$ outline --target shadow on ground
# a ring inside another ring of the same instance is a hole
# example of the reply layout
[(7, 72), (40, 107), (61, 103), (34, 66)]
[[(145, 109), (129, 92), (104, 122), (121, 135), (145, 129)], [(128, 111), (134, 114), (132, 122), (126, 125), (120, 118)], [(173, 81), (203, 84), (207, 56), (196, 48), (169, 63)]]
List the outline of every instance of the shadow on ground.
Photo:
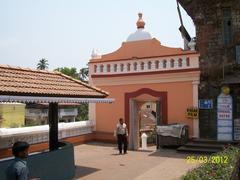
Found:
[(75, 168), (75, 178), (73, 179), (77, 179), (88, 175), (96, 172), (102, 170), (100, 169), (90, 167), (80, 166), (75, 166), (76, 170)]
[(89, 142), (85, 144), (89, 145), (96, 146), (111, 147), (116, 147), (117, 145), (113, 143), (109, 143), (97, 142)]
[(193, 153), (183, 153), (177, 152), (176, 148), (174, 147), (167, 147), (169, 148), (164, 147), (166, 148), (161, 148), (150, 154), (149, 155), (149, 156), (153, 156), (164, 157), (173, 158), (186, 159), (188, 155), (189, 156), (195, 154)]

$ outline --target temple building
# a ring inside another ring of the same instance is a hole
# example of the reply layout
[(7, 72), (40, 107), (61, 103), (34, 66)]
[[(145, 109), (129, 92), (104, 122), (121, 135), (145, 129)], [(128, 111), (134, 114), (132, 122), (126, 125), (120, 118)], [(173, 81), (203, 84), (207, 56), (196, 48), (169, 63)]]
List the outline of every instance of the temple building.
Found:
[(106, 140), (110, 141), (113, 140), (113, 132), (120, 117), (124, 118), (129, 130), (129, 149), (139, 149), (139, 138), (142, 131), (149, 132), (157, 125), (177, 123), (185, 124), (189, 126), (189, 131), (190, 137), (199, 137), (199, 130), (198, 119), (191, 119), (186, 117), (186, 111), (188, 107), (198, 107), (198, 86), (200, 78), (199, 59), (199, 54), (195, 49), (193, 43), (189, 44), (189, 50), (164, 46), (159, 40), (151, 36), (149, 32), (145, 31), (145, 23), (142, 17), (142, 13), (138, 13), (139, 17), (136, 24), (137, 28), (136, 32), (130, 34), (126, 41), (122, 43), (121, 47), (117, 50), (108, 54), (100, 55), (95, 52), (92, 53), (92, 57), (89, 62), (89, 80), (90, 84), (109, 92), (109, 97), (115, 99), (115, 102), (111, 104), (89, 104), (89, 119), (93, 120), (95, 125), (95, 129), (98, 139)]
[[(212, 101), (212, 108), (204, 109), (199, 108), (200, 128), (200, 138), (205, 139), (211, 139), (216, 140), (219, 132), (218, 128), (220, 125), (218, 115), (219, 110), (218, 107), (218, 96), (220, 95), (222, 86), (228, 86), (230, 89), (230, 94), (232, 98), (232, 107), (231, 118), (229, 119), (230, 127), (228, 130), (224, 129), (224, 133), (228, 132), (233, 134), (233, 140), (240, 140), (240, 132), (236, 129), (239, 129), (240, 115), (240, 4), (239, 0), (216, 0), (212, 1), (194, 0), (178, 0), (186, 12), (193, 20), (196, 30), (196, 48), (200, 55), (199, 60), (200, 58), (201, 79), (199, 87), (199, 100), (204, 99)], [(232, 132), (234, 128), (236, 131)], [(224, 111), (228, 111), (225, 108)]]

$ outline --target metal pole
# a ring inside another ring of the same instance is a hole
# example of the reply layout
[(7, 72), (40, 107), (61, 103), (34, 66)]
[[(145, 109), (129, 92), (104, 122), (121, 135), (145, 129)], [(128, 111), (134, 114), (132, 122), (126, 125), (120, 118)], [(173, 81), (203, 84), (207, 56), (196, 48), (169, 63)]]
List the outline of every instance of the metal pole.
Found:
[(58, 149), (58, 103), (49, 103), (49, 112), (48, 116), (49, 120), (49, 147), (50, 151), (52, 151)]
[(183, 23), (180, 9), (178, 0), (176, 0), (178, 13), (179, 15), (181, 26), (183, 26)]

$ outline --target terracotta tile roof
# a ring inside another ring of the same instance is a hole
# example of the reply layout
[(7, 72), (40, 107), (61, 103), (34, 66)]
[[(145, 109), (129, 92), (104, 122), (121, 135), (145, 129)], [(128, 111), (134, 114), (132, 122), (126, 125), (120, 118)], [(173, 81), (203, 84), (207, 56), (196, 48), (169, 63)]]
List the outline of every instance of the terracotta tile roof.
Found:
[(22, 95), (56, 97), (96, 97), (100, 98), (108, 96), (108, 93), (97, 88), (89, 85), (81, 81), (74, 79), (59, 72), (53, 72), (42, 70), (34, 70), (26, 68), (15, 67), (7, 66), (0, 65), (0, 95)]
[(111, 53), (103, 55), (98, 59), (92, 59), (91, 58), (90, 63), (102, 62), (109, 61), (128, 60), (134, 58), (134, 59), (138, 59), (156, 57), (174, 56), (192, 54), (197, 54), (197, 52), (196, 51), (184, 50), (180, 48), (175, 48), (163, 46), (157, 39), (154, 38), (150, 40), (144, 40), (127, 42), (123, 42), (121, 47), (117, 50)]

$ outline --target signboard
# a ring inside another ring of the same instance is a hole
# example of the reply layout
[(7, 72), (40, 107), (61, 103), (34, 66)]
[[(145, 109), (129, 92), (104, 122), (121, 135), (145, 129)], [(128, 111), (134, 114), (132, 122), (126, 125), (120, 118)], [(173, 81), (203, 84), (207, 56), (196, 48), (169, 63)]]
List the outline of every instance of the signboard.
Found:
[(240, 119), (234, 119), (234, 140), (240, 140)]
[(223, 93), (222, 93), (218, 96), (217, 103), (217, 134), (218, 140), (222, 140), (231, 141), (232, 139), (233, 129), (232, 125), (233, 127), (232, 106), (232, 98), (230, 95), (226, 95)]
[(237, 45), (236, 48), (236, 60), (237, 64), (240, 64), (240, 45)]
[(199, 112), (198, 108), (192, 107), (188, 107), (190, 108), (187, 108), (186, 116), (187, 118), (198, 119)]
[(200, 99), (199, 102), (199, 109), (212, 109), (213, 107), (213, 101), (210, 99)]

